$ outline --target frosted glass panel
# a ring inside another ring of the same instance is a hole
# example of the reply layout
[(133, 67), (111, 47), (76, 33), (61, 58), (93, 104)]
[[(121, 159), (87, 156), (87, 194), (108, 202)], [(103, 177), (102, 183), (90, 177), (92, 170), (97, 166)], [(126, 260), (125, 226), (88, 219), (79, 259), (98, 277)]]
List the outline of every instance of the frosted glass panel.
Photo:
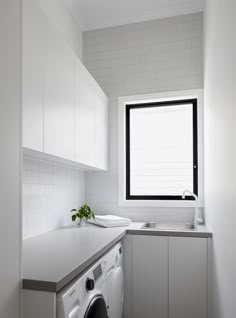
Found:
[(188, 104), (160, 107), (130, 108), (130, 195), (155, 195), (157, 196), (182, 195), (183, 190), (188, 189), (193, 192), (193, 104)]

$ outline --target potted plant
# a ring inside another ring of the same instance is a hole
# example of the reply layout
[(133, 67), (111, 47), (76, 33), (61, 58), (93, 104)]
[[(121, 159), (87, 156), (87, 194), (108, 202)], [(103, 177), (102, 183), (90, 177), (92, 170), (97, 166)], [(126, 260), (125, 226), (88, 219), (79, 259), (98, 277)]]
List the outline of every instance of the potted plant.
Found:
[(86, 203), (83, 205), (78, 209), (73, 209), (69, 212), (75, 212), (71, 217), (71, 218), (73, 222), (77, 220), (75, 219), (79, 219), (79, 221), (78, 225), (80, 226), (86, 223), (88, 219), (95, 219), (95, 214), (87, 204)]

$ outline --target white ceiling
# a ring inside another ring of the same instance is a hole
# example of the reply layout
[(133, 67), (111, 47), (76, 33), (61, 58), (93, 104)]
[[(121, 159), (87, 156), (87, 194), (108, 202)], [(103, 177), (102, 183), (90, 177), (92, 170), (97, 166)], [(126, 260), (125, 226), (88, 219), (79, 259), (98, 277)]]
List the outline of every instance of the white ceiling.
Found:
[(196, 12), (203, 11), (205, 0), (63, 0), (66, 6), (77, 21), (83, 30), (88, 30), (101, 28), (149, 20), (185, 14)]

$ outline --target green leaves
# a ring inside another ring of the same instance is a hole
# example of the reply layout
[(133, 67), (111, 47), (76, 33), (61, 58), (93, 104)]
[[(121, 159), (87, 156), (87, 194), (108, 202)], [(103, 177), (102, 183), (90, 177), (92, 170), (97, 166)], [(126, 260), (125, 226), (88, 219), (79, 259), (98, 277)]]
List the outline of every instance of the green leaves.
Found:
[(85, 204), (81, 206), (78, 210), (74, 209), (73, 209), (69, 212), (77, 212), (75, 213), (71, 216), (72, 220), (73, 221), (74, 221), (78, 218), (81, 219), (85, 218), (87, 220), (93, 218), (91, 219), (95, 219), (95, 214), (88, 205), (86, 202)]

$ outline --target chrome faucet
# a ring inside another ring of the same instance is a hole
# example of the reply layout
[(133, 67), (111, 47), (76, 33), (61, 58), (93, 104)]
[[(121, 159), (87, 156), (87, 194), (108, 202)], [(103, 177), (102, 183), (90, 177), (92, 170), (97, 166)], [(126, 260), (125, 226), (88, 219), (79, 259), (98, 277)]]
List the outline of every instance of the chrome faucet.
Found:
[(204, 222), (204, 221), (201, 215), (199, 208), (198, 200), (199, 200), (198, 196), (193, 193), (187, 189), (183, 191), (182, 197), (184, 200), (187, 193), (194, 197), (196, 203), (195, 208), (194, 220), (194, 224), (203, 224)]

